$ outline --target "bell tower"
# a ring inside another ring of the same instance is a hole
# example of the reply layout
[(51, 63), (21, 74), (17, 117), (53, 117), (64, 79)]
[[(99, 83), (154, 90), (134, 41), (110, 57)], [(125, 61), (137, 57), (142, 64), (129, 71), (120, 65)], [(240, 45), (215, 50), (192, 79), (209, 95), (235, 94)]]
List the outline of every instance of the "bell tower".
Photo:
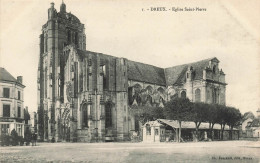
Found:
[(55, 104), (57, 100), (63, 101), (63, 96), (64, 92), (63, 88), (64, 82), (63, 76), (64, 70), (63, 71), (64, 65), (63, 50), (65, 46), (69, 45), (73, 45), (76, 49), (86, 50), (86, 41), (85, 28), (78, 18), (72, 14), (66, 11), (66, 5), (62, 0), (62, 4), (60, 6), (60, 12), (57, 12), (55, 8), (55, 4), (52, 2), (48, 11), (48, 19), (46, 23), (42, 26), (42, 33), (40, 36), (40, 52), (38, 70), (38, 100), (39, 124), (39, 138), (43, 140), (52, 140), (55, 136), (55, 119), (56, 115), (55, 110)]

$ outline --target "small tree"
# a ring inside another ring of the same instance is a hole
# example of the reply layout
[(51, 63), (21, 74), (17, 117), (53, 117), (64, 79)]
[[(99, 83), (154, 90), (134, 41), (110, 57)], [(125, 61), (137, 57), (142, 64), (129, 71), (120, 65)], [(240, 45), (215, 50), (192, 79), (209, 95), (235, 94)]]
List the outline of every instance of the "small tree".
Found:
[(228, 118), (227, 119), (227, 123), (230, 127), (230, 129), (229, 136), (232, 141), (232, 134), (234, 126), (240, 125), (239, 124), (242, 118), (242, 116), (239, 110), (233, 107), (228, 107), (227, 114)]
[(154, 120), (161, 118), (164, 118), (163, 109), (159, 107), (145, 106), (133, 106), (130, 110), (130, 111), (134, 117), (136, 117), (138, 121), (142, 123), (143, 126), (146, 122)]
[(206, 114), (207, 114), (206, 116), (206, 120), (209, 124), (211, 139), (214, 140), (214, 125), (219, 122), (220, 117), (219, 116), (218, 112), (217, 107), (216, 105), (208, 104), (208, 108)]
[(18, 134), (15, 130), (14, 128), (11, 132), (11, 140), (12, 138), (11, 144), (14, 146), (18, 145), (18, 143), (19, 139)]
[(164, 114), (167, 120), (168, 119), (177, 120), (179, 124), (179, 131), (178, 133), (176, 132), (177, 141), (180, 142), (181, 138), (181, 121), (190, 120), (191, 118), (191, 103), (189, 99), (187, 98), (172, 98), (171, 100), (167, 102), (164, 108)]
[(29, 145), (31, 141), (31, 136), (32, 134), (29, 128), (26, 128), (24, 135), (24, 139), (26, 143), (26, 145)]
[(216, 105), (217, 107), (218, 123), (221, 125), (221, 140), (225, 139), (223, 138), (225, 126), (227, 123), (229, 118), (228, 113), (228, 107), (227, 107), (223, 105)]
[(208, 111), (208, 104), (202, 103), (193, 103), (191, 109), (192, 107), (191, 114), (191, 119), (195, 124), (196, 129), (195, 140), (197, 143), (198, 139), (198, 130), (201, 123), (201, 122), (205, 122), (207, 118), (208, 114), (207, 115)]

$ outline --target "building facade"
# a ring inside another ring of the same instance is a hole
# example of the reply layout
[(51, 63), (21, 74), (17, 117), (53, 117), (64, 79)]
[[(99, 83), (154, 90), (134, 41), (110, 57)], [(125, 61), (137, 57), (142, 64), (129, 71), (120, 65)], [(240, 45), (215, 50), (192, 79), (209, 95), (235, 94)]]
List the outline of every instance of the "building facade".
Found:
[(257, 116), (247, 123), (247, 126), (245, 127), (246, 131), (246, 137), (257, 138), (259, 139), (260, 137), (260, 109), (259, 109), (256, 111), (257, 115)]
[[(158, 120), (146, 122), (142, 127), (143, 128), (142, 132), (143, 142), (161, 142), (176, 141), (177, 139), (176, 134), (178, 134), (179, 130), (179, 122), (176, 120), (156, 119)], [(200, 140), (209, 141), (208, 134), (208, 133), (213, 132), (213, 136), (214, 140), (221, 140), (221, 125), (219, 124), (215, 124), (212, 132), (210, 126), (209, 128), (209, 123), (203, 122), (200, 125), (198, 132), (198, 140)], [(181, 128), (181, 139), (183, 139), (183, 141), (194, 141), (196, 138), (196, 127), (194, 122), (190, 121), (182, 121)], [(230, 127), (226, 125), (223, 132), (223, 140), (235, 140), (239, 140), (239, 130), (237, 129), (230, 130)], [(230, 134), (232, 131), (232, 139), (231, 139)], [(212, 136), (210, 139), (212, 140)]]
[(66, 6), (63, 2), (60, 7), (60, 12), (56, 12), (53, 2), (48, 10), (48, 21), (42, 28), (42, 33), (40, 36), (40, 52), (38, 72), (38, 135), (40, 139), (45, 140), (55, 139), (57, 142), (62, 140), (87, 142), (98, 141), (104, 141), (112, 138), (115, 140), (120, 141), (129, 139), (129, 132), (135, 130), (138, 126), (134, 118), (130, 113), (130, 109), (134, 105), (164, 106), (164, 103), (173, 96), (186, 97), (192, 101), (212, 103), (225, 104), (225, 92), (226, 86), (224, 73), (219, 67), (219, 61), (216, 57), (188, 64), (167, 68), (161, 68), (154, 66), (108, 55), (89, 51), (86, 50), (86, 37), (83, 25), (76, 16), (66, 11)]
[(26, 87), (22, 84), (22, 76), (18, 76), (16, 80), (6, 69), (2, 68), (0, 68), (0, 135), (10, 135), (12, 130), (15, 129), (19, 136), (24, 136), (24, 106), (24, 90), (22, 90)]

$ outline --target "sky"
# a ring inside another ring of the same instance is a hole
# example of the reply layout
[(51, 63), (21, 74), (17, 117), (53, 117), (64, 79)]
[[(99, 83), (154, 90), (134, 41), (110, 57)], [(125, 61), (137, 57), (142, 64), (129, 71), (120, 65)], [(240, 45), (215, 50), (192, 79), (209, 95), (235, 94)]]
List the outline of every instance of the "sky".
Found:
[[(233, 106), (239, 108), (242, 113), (250, 111), (256, 114), (256, 110), (260, 107), (260, 63), (260, 1), (254, 0), (249, 1), (237, 0), (224, 1), (208, 0), (198, 0), (194, 1), (186, 0), (182, 1), (178, 0), (165, 1), (141, 0), (127, 0), (123, 1), (115, 0), (99, 0), (95, 1), (85, 0), (64, 0), (67, 7), (67, 11), (78, 17), (85, 26), (87, 50), (107, 54), (153, 65), (164, 68), (197, 61), (213, 57), (217, 57), (220, 61), (220, 66), (226, 75), (226, 81), (228, 84), (226, 90), (226, 105)], [(0, 0), (0, 66), (3, 67), (15, 77), (21, 75), (25, 86), (24, 93), (24, 105), (29, 107), (29, 111), (37, 111), (37, 71), (39, 55), (39, 36), (41, 32), (42, 25), (46, 23), (48, 15), (47, 11), (51, 2), (55, 2), (55, 8), (59, 11), (61, 0)], [(150, 11), (151, 7), (164, 7), (168, 10), (173, 7), (178, 8), (205, 8), (207, 11)]]

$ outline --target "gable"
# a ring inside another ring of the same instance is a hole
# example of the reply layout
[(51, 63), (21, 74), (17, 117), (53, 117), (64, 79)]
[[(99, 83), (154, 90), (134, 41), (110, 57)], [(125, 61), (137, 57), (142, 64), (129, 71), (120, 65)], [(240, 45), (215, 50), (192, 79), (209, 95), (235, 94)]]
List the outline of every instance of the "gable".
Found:
[(171, 85), (177, 84), (181, 84), (185, 82), (186, 82), (186, 76), (185, 76), (188, 69), (188, 67), (192, 66), (194, 74), (193, 78), (194, 80), (198, 80), (203, 79), (203, 70), (207, 67), (209, 66), (210, 61), (220, 62), (219, 61), (216, 57), (207, 59), (192, 63), (176, 66), (168, 68), (165, 69), (166, 82), (168, 86)]

